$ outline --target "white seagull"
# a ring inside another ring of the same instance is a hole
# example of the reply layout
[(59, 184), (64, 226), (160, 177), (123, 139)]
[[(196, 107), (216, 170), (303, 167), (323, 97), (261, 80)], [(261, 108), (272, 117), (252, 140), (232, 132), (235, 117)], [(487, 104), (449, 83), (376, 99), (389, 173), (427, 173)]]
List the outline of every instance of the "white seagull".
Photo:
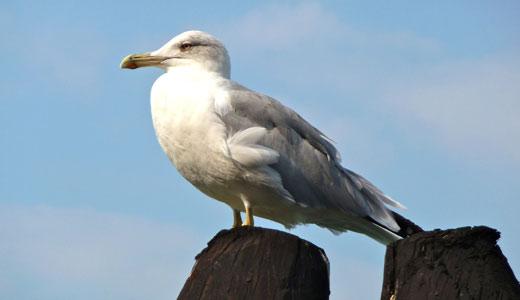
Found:
[[(210, 34), (199, 31), (187, 31), (175, 37), (156, 51), (126, 56), (121, 63), (121, 67), (131, 69), (148, 66), (159, 67), (166, 72), (155, 81), (151, 90), (151, 108), (154, 128), (160, 145), (182, 176), (208, 196), (228, 204), (233, 210), (234, 226), (254, 226), (253, 215), (273, 220), (289, 228), (299, 224), (315, 224), (337, 233), (350, 230), (367, 235), (384, 244), (388, 244), (412, 233), (414, 227), (399, 215), (388, 209), (387, 205), (399, 208), (403, 206), (383, 193), (366, 179), (342, 166), (338, 151), (327, 137), (295, 112), (271, 97), (252, 91), (230, 79), (230, 61), (227, 50), (222, 43)], [(242, 223), (241, 212), (245, 212), (246, 220)]]

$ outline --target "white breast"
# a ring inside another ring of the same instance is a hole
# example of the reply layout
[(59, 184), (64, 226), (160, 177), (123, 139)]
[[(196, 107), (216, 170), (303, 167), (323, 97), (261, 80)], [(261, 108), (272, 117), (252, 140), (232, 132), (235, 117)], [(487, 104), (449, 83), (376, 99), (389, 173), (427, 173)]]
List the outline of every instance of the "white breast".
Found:
[(209, 73), (194, 69), (179, 68), (179, 70), (171, 71), (162, 75), (153, 85), (151, 95), (152, 118), (157, 137), (162, 148), (182, 175), (195, 185), (201, 188), (225, 181), (227, 176), (231, 176), (233, 165), (230, 160), (225, 154), (227, 150), (225, 128), (215, 111), (215, 96), (220, 92), (218, 84), (221, 79)]

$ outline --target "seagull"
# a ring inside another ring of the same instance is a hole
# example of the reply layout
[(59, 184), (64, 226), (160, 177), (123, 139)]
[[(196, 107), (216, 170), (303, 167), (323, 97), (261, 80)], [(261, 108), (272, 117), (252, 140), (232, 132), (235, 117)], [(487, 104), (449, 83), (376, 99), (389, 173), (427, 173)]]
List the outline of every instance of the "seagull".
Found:
[[(154, 83), (151, 89), (151, 109), (154, 129), (160, 145), (172, 163), (184, 178), (206, 195), (229, 205), (233, 212), (233, 227), (254, 225), (254, 216), (269, 219), (291, 228), (299, 224), (316, 224), (337, 234), (351, 230), (366, 235), (386, 245), (421, 230), (416, 226), (387, 207), (404, 208), (403, 205), (386, 195), (365, 178), (342, 166), (340, 155), (332, 141), (293, 110), (273, 98), (251, 90), (230, 79), (230, 59), (224, 44), (208, 33), (193, 30), (179, 34), (155, 51), (129, 55), (122, 60), (120, 68), (131, 69), (146, 67), (157, 67), (165, 71)], [(245, 211), (245, 222), (240, 216)]]

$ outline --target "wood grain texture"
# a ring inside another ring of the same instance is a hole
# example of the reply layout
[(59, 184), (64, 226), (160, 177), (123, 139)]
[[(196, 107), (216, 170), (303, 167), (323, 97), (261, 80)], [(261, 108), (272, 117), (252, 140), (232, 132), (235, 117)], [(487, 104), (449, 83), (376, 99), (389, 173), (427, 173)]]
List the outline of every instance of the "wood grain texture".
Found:
[(381, 299), (387, 300), (430, 299), (520, 299), (520, 286), (506, 259), (497, 244), (500, 235), (499, 231), (483, 226), (477, 227), (466, 227), (449, 230), (439, 230), (417, 233), (408, 238), (395, 242), (387, 247), (382, 295)]
[(329, 299), (329, 271), (328, 260), (323, 250), (312, 244), (293, 235), (284, 232), (256, 227), (240, 227), (230, 230), (222, 230), (208, 243), (208, 247), (201, 252), (196, 258), (196, 262), (190, 275), (179, 295), (178, 299), (308, 299)]

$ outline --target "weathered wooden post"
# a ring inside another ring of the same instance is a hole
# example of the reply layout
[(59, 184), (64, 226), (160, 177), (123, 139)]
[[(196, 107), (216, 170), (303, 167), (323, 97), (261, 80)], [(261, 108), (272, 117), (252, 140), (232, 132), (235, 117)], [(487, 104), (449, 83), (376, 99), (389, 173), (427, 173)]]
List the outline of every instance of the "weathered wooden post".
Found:
[(438, 299), (503, 299), (520, 300), (520, 286), (506, 259), (497, 244), (501, 233), (491, 228), (480, 226), (478, 227), (466, 227), (448, 230), (439, 230), (417, 233), (405, 239), (396, 242), (388, 246), (386, 253), (382, 300), (406, 300), (419, 299), (423, 300)]
[[(328, 260), (323, 250), (312, 244), (293, 235), (280, 231), (255, 227), (241, 227), (230, 230), (222, 230), (208, 243), (208, 247), (197, 256), (195, 265), (178, 298), (182, 300), (192, 299), (329, 299), (329, 269)], [(498, 231), (484, 226), (445, 230), (414, 233), (409, 237), (389, 245), (386, 252), (382, 300), (398, 300), (503, 299), (520, 300), (520, 286), (506, 259), (497, 244), (500, 235)]]
[(178, 299), (247, 299), (251, 300), (280, 299), (328, 299), (329, 293), (329, 269), (328, 260), (323, 250), (312, 244), (293, 235), (284, 232), (256, 227), (241, 227), (230, 230), (223, 230), (219, 233), (208, 243), (208, 247), (201, 252), (196, 258), (196, 262), (190, 275), (179, 295)]

